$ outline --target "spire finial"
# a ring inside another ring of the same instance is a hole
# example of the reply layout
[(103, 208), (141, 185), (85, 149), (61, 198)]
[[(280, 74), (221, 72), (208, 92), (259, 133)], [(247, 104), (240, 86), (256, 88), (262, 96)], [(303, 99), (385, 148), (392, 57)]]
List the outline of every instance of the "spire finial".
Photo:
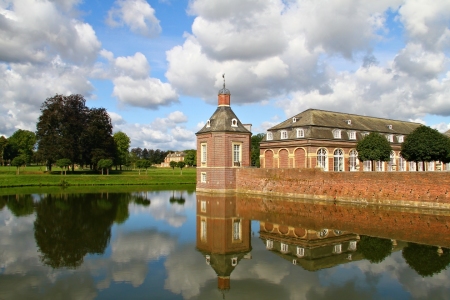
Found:
[(225, 89), (225, 73), (222, 74), (223, 80), (223, 89)]
[(223, 90), (222, 88), (219, 92), (219, 95), (224, 94), (228, 94), (229, 96), (230, 92), (227, 88), (226, 90), (225, 83), (225, 73), (222, 74), (223, 82)]

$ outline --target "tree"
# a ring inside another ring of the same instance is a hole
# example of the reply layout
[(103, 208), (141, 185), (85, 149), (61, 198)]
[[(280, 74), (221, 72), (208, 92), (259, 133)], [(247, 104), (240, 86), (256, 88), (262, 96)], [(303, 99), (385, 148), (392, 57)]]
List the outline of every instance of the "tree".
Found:
[(180, 168), (181, 176), (182, 174), (182, 170), (185, 166), (187, 164), (183, 161), (179, 161), (178, 163), (177, 161), (177, 167)]
[[(389, 161), (392, 148), (389, 142), (384, 136), (376, 132), (372, 132), (357, 143), (356, 149), (358, 153), (358, 159), (361, 161)], [(374, 166), (372, 162), (372, 170)]]
[(260, 134), (253, 135), (251, 138), (251, 166), (255, 166), (259, 168), (260, 166), (260, 143), (264, 137), (266, 135), (262, 133), (258, 133)]
[(183, 151), (185, 152), (184, 162), (189, 166), (196, 166), (197, 155), (197, 151), (193, 149), (191, 150), (187, 150)]
[(71, 164), (71, 163), (70, 159), (64, 158), (62, 159), (57, 160), (55, 164), (59, 167), (61, 168), (61, 176), (63, 173), (63, 169), (66, 176), (67, 169)]
[(4, 151), (6, 146), (8, 142), (6, 138), (4, 136), (0, 136), (0, 165), (4, 165)]
[(177, 167), (177, 162), (173, 161), (170, 161), (169, 165), (173, 170), (174, 172), (174, 168)]
[(406, 137), (404, 142), (401, 147), (401, 154), (403, 158), (409, 161), (413, 161), (417, 163), (421, 161), (427, 161), (425, 162), (435, 161), (450, 162), (450, 139), (436, 130), (426, 126), (419, 126)]
[(141, 160), (136, 161), (136, 166), (139, 170), (139, 174), (140, 176), (140, 171), (141, 169), (145, 169), (146, 171), (146, 175), (147, 173), (147, 169), (151, 166), (151, 162), (148, 160), (141, 159)]
[(116, 166), (118, 165), (120, 166), (120, 170), (122, 170), (122, 165), (126, 165), (127, 163), (130, 144), (130, 139), (124, 132), (120, 131), (115, 133), (114, 132), (113, 138), (115, 143), (116, 151)]
[(19, 129), (11, 135), (8, 139), (8, 144), (11, 149), (8, 149), (10, 158), (8, 159), (12, 159), (20, 154), (24, 158), (26, 163), (30, 163), (36, 143), (36, 135), (32, 131)]
[(113, 163), (112, 159), (100, 159), (97, 164), (98, 168), (102, 170), (102, 176), (104, 173), (105, 168), (108, 176), (109, 174), (109, 169), (113, 164)]
[(22, 156), (17, 156), (11, 161), (11, 165), (14, 166), (18, 167), (17, 168), (16, 174), (19, 175), (19, 168), (27, 163), (24, 157)]

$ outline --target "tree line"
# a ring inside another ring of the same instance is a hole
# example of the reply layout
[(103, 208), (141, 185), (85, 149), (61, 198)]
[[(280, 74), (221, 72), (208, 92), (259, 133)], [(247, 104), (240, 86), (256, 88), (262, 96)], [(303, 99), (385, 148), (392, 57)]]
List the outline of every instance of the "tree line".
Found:
[[(86, 101), (82, 95), (74, 95), (66, 96), (57, 94), (53, 97), (49, 98), (40, 107), (41, 114), (37, 123), (35, 132), (19, 129), (8, 138), (0, 136), (0, 165), (10, 164), (17, 167), (33, 163), (46, 166), (50, 172), (54, 164), (62, 169), (66, 170), (70, 167), (74, 170), (75, 165), (95, 170), (107, 171), (112, 166), (122, 169), (122, 166), (133, 167), (156, 164), (160, 164), (171, 151), (156, 150), (137, 147), (130, 150), (130, 139), (125, 133), (120, 131), (113, 134), (113, 128), (110, 117), (105, 108), (90, 108), (86, 107)], [(144, 160), (149, 162), (142, 164)]]

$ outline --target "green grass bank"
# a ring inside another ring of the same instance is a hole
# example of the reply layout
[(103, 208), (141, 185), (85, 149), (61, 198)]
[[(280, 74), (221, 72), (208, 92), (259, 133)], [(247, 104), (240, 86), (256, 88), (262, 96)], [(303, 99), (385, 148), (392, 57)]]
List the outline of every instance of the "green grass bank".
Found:
[(180, 185), (195, 185), (196, 181), (196, 168), (184, 168), (181, 175), (180, 169), (157, 168), (153, 168), (146, 170), (141, 170), (139, 175), (139, 170), (127, 170), (121, 171), (111, 170), (109, 175), (104, 175), (88, 170), (77, 170), (73, 173), (69, 171), (66, 175), (62, 175), (59, 169), (49, 172), (43, 171), (44, 167), (30, 166), (20, 169), (19, 175), (16, 175), (16, 167), (6, 167), (2, 166), (0, 169), (0, 188), (23, 187), (48, 186), (110, 186), (119, 185), (123, 186), (130, 185), (163, 185), (167, 186)]

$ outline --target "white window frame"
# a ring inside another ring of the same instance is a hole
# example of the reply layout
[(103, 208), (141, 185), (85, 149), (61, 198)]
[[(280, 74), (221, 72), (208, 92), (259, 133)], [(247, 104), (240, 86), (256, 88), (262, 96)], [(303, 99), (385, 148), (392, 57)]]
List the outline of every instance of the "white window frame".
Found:
[(356, 140), (356, 131), (350, 131), (348, 132), (349, 140)]
[(391, 151), (390, 155), (390, 159), (388, 165), (388, 172), (389, 170), (391, 172), (395, 170), (393, 170), (393, 166), (395, 165), (395, 152), (393, 151)]
[(409, 161), (409, 171), (416, 171), (416, 162), (412, 161)]
[(390, 142), (392, 143), (393, 141), (393, 135), (392, 134), (388, 134), (387, 136), (386, 134), (386, 139)]
[(340, 129), (336, 129), (334, 130), (333, 131), (333, 137), (336, 139), (341, 139), (341, 131)]
[(266, 240), (266, 249), (270, 249), (269, 250), (273, 249), (273, 240)]
[(435, 171), (435, 162), (433, 161), (431, 161), (427, 163), (427, 171)]
[(207, 219), (203, 218), (201, 220), (201, 231), (200, 233), (202, 242), (203, 241), (207, 241)]
[(242, 143), (232, 143), (232, 154), (233, 166), (236, 167), (240, 167), (242, 163)]
[(209, 128), (210, 126), (210, 120), (207, 120), (206, 127)]
[(297, 138), (304, 138), (305, 136), (305, 132), (303, 128), (299, 128), (295, 131), (297, 131)]
[(357, 171), (359, 166), (358, 154), (356, 150), (355, 149), (351, 149), (349, 153), (349, 170), (352, 171)]
[(417, 163), (417, 171), (421, 172), (424, 171), (424, 162), (421, 161)]
[(348, 250), (353, 251), (355, 251), (357, 247), (357, 241), (350, 241), (348, 248)]
[(281, 133), (280, 138), (283, 139), (287, 139), (288, 138), (288, 134), (286, 130), (282, 130)]
[(364, 161), (363, 164), (363, 171), (370, 172), (372, 171), (372, 161), (368, 160), (366, 161)]
[(206, 172), (201, 172), (201, 181), (202, 183), (206, 183), (207, 181), (207, 177)]
[(384, 170), (384, 162), (382, 161), (375, 161), (375, 171), (379, 172), (383, 172)]
[(406, 171), (406, 160), (400, 155), (399, 154), (398, 163), (398, 171)]
[(201, 212), (206, 212), (206, 201), (201, 201)]
[(273, 140), (273, 133), (271, 132), (267, 132), (266, 139), (267, 140)]
[(305, 248), (301, 247), (297, 247), (296, 253), (297, 257), (304, 257), (305, 253)]
[(329, 230), (327, 229), (321, 229), (321, 230), (317, 232), (317, 236), (320, 238), (324, 238), (328, 236)]
[(336, 172), (343, 172), (344, 170), (344, 153), (342, 149), (335, 149), (334, 153), (333, 154), (333, 164), (334, 162), (333, 168), (334, 166), (333, 170)]
[(324, 171), (328, 171), (328, 152), (326, 148), (319, 148), (317, 152), (317, 166), (323, 168)]
[(231, 121), (231, 127), (238, 127), (238, 123), (237, 119), (233, 118)]
[(295, 117), (293, 117), (292, 120), (293, 123), (296, 123), (297, 122), (297, 118)]
[(334, 245), (333, 249), (333, 253), (338, 254), (342, 253), (342, 244), (337, 244), (335, 245)]
[(289, 252), (289, 245), (284, 243), (281, 243), (280, 246), (280, 252), (285, 253)]
[(207, 163), (207, 143), (201, 143), (201, 165), (206, 165)]
[(393, 125), (387, 125), (388, 129), (392, 130), (393, 129)]
[(398, 135), (400, 136), (397, 136), (398, 143), (403, 143), (404, 141), (404, 136), (402, 135)]
[(242, 239), (242, 224), (241, 219), (235, 219), (234, 218), (232, 227), (233, 226), (232, 230), (233, 234), (233, 242), (241, 241)]

